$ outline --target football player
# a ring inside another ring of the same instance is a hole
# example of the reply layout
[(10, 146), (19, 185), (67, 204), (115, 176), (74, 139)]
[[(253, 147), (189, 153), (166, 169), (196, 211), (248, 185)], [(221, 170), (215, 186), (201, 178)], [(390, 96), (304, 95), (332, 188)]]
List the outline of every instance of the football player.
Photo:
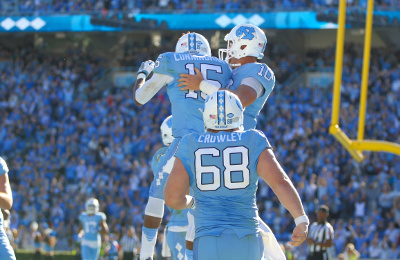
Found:
[[(0, 209), (10, 210), (12, 206), (13, 202), (11, 187), (9, 181), (8, 174), (9, 170), (7, 165), (5, 161), (0, 157)], [(0, 259), (11, 260), (15, 260), (16, 258), (4, 228), (3, 223), (4, 222), (3, 215), (0, 210)]]
[[(165, 154), (166, 168), (170, 168), (167, 172), (169, 173), (172, 168), (173, 162), (175, 158), (174, 154), (182, 137), (186, 134), (204, 132), (204, 124), (202, 120), (202, 110), (204, 106), (204, 100), (208, 97), (202, 91), (182, 91), (177, 87), (180, 74), (185, 73), (194, 74), (194, 67), (199, 68), (204, 77), (207, 82), (218, 87), (226, 86), (228, 84), (231, 70), (227, 63), (217, 58), (211, 56), (211, 50), (208, 42), (205, 37), (197, 33), (189, 33), (182, 36), (177, 42), (175, 52), (164, 53), (159, 56), (155, 63), (151, 61), (143, 62), (138, 72), (138, 77), (134, 89), (135, 102), (140, 105), (148, 102), (161, 88), (165, 86), (171, 103), (172, 111), (172, 132), (175, 139), (171, 144)], [(162, 192), (158, 197), (149, 198), (145, 214), (154, 218), (150, 221), (145, 221), (142, 233), (142, 246), (140, 255), (140, 259), (152, 259), (160, 220), (163, 216), (164, 206), (164, 200)], [(164, 186), (166, 177), (162, 182), (162, 191)], [(147, 80), (146, 79), (151, 73), (151, 77)]]
[(106, 222), (106, 216), (103, 212), (99, 212), (99, 203), (97, 199), (93, 198), (89, 198), (85, 204), (85, 212), (80, 213), (79, 219), (81, 223), (83, 228), (78, 235), (81, 239), (81, 255), (83, 260), (97, 260), (99, 257), (101, 245), (101, 235), (108, 234), (109, 230), (108, 226)]
[[(172, 116), (168, 116), (163, 122), (160, 127), (162, 139), (164, 146), (157, 151), (153, 157), (152, 164), (152, 170), (154, 174), (154, 178), (150, 188), (149, 201), (161, 200), (157, 198), (163, 197), (163, 190), (165, 181), (172, 169), (172, 164), (166, 165), (166, 157), (164, 156), (168, 148), (174, 139), (172, 132)], [(187, 210), (175, 210), (168, 207), (171, 214), (170, 219), (164, 232), (163, 257), (172, 257), (172, 259), (181, 259), (185, 252), (185, 237), (188, 226), (187, 215)], [(148, 203), (146, 207), (144, 219), (144, 228), (146, 229), (152, 223), (147, 220), (157, 218), (157, 226), (153, 227), (158, 229), (162, 219), (151, 215), (152, 211), (149, 207), (155, 204)]]
[[(226, 91), (218, 91), (211, 95), (205, 103), (203, 119), (205, 123), (206, 133), (188, 135), (183, 138), (177, 151), (173, 169), (167, 181), (164, 191), (166, 205), (179, 210), (191, 207), (195, 208), (194, 215), (196, 231), (193, 256), (197, 259), (264, 259), (264, 253), (258, 218), (258, 209), (256, 203), (256, 193), (259, 177), (266, 181), (273, 190), (281, 202), (289, 211), (295, 220), (296, 225), (290, 243), (296, 247), (306, 240), (309, 222), (305, 213), (299, 196), (292, 183), (276, 159), (271, 149), (269, 142), (262, 132), (255, 130), (242, 131), (243, 127), (243, 107), (238, 97), (233, 93)], [(190, 187), (193, 191), (194, 196), (186, 195)]]

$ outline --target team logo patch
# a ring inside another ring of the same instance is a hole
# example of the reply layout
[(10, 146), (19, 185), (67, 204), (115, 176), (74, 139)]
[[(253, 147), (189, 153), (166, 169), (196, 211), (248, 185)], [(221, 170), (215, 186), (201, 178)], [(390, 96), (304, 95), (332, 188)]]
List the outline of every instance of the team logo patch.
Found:
[(241, 37), (243, 39), (252, 40), (255, 36), (255, 32), (254, 28), (250, 27), (242, 26), (236, 30), (236, 35), (237, 37)]
[(229, 118), (231, 118), (235, 115), (233, 113), (229, 113), (227, 116)]

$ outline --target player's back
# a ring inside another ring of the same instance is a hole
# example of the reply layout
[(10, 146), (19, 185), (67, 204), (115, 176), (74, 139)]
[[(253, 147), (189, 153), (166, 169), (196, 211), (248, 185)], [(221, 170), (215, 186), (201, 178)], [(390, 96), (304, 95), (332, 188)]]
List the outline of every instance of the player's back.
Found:
[(243, 125), (245, 130), (252, 129), (256, 127), (257, 122), (257, 118), (267, 99), (274, 87), (275, 83), (275, 77), (273, 72), (266, 64), (262, 63), (249, 63), (236, 68), (232, 72), (232, 80), (227, 88), (230, 89), (235, 90), (241, 85), (241, 81), (246, 78), (251, 77), (256, 79), (263, 85), (264, 91), (263, 95), (258, 98), (250, 105), (244, 110), (244, 114)]
[(231, 74), (231, 70), (226, 62), (214, 57), (186, 54), (188, 53), (178, 53), (170, 52), (159, 55), (153, 72), (166, 75), (173, 77), (173, 81), (167, 85), (167, 91), (171, 104), (173, 117), (172, 121), (173, 137), (180, 138), (189, 133), (199, 133), (204, 131), (204, 126), (202, 114), (205, 99), (208, 98), (206, 94), (200, 91), (182, 91), (177, 87), (180, 74), (195, 74), (194, 68), (198, 68), (202, 73), (205, 80), (220, 87), (224, 87), (228, 84)]
[(100, 223), (103, 219), (105, 222), (106, 218), (105, 213), (101, 212), (97, 212), (93, 214), (89, 214), (85, 212), (82, 212), (79, 217), (79, 219), (81, 222), (83, 227), (84, 233), (83, 239), (87, 241), (100, 241), (101, 238), (99, 232), (101, 225)]
[(196, 237), (208, 235), (217, 236), (225, 229), (233, 229), (239, 237), (258, 232), (258, 216), (255, 196), (259, 177), (256, 170), (259, 154), (270, 145), (265, 136), (255, 129), (243, 132), (238, 131), (232, 132), (227, 132), (195, 134), (188, 135), (183, 138), (179, 149), (176, 155), (183, 163), (190, 177), (190, 183), (193, 190), (196, 203), (195, 216)]

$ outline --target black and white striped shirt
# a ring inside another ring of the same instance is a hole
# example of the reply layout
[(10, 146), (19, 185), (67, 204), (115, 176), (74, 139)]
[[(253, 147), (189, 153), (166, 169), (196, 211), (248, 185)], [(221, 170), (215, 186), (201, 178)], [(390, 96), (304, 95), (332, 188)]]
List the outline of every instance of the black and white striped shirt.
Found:
[(132, 252), (136, 253), (138, 249), (140, 246), (140, 242), (137, 236), (133, 235), (135, 236), (129, 237), (128, 235), (124, 235), (120, 241), (120, 245), (122, 246), (123, 252)]
[(326, 222), (319, 224), (315, 222), (310, 226), (309, 231), (309, 235), (308, 237), (314, 240), (314, 244), (309, 245), (309, 252), (312, 253), (324, 252), (329, 248), (325, 247), (321, 247), (318, 243), (324, 243), (328, 240), (333, 240), (334, 238), (334, 231), (332, 225), (327, 222)]

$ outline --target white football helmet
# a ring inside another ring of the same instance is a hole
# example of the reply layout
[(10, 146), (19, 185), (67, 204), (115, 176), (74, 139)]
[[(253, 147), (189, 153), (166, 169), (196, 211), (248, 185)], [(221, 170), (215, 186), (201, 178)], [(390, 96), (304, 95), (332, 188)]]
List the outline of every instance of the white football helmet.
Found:
[(262, 59), (264, 55), (264, 51), (267, 43), (267, 39), (264, 32), (258, 27), (254, 25), (250, 24), (241, 24), (236, 26), (232, 29), (230, 33), (225, 36), (224, 40), (227, 41), (227, 49), (219, 49), (219, 58), (228, 62), (231, 57), (238, 59), (248, 56), (256, 57), (258, 59)]
[(206, 132), (208, 129), (219, 130), (225, 130), (238, 128), (239, 130), (243, 130), (243, 113), (244, 109), (238, 97), (234, 93), (224, 90), (219, 90), (208, 97), (205, 103), (203, 117)]
[(99, 203), (97, 199), (93, 198), (89, 198), (86, 202), (85, 205), (85, 209), (88, 214), (94, 214), (98, 212), (99, 210)]
[(163, 122), (160, 127), (163, 144), (166, 146), (169, 146), (172, 142), (174, 139), (172, 132), (172, 116), (168, 116)]
[(187, 33), (180, 38), (177, 43), (176, 46), (175, 52), (180, 53), (188, 53), (194, 55), (198, 55), (211, 56), (211, 49), (209, 43), (205, 37), (197, 33)]

